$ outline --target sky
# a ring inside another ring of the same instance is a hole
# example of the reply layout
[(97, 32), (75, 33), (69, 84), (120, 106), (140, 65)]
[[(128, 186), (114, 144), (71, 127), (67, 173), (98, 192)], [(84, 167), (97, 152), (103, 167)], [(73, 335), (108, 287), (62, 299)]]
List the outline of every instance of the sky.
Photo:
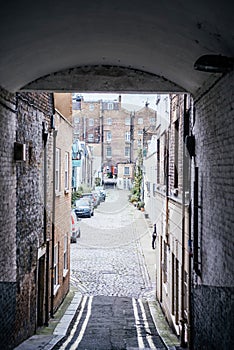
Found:
[[(156, 102), (158, 94), (121, 94), (122, 106), (123, 107), (128, 110), (132, 111), (136, 111), (144, 107), (146, 102), (150, 103), (149, 104), (149, 107), (155, 110), (156, 110)], [(105, 93), (107, 94), (99, 93), (83, 93), (79, 95), (82, 95), (85, 101), (94, 101), (102, 99), (103, 100), (118, 100), (119, 96), (119, 94), (115, 94)]]

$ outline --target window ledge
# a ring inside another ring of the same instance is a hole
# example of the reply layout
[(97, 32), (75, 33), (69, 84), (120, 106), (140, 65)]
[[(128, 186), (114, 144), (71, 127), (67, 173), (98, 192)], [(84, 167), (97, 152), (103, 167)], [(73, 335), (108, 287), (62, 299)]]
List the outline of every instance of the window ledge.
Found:
[(63, 277), (64, 279), (67, 275), (69, 270), (68, 269), (64, 269), (63, 272)]
[(60, 287), (59, 283), (58, 285), (54, 285), (54, 292), (53, 290), (54, 297), (58, 291)]

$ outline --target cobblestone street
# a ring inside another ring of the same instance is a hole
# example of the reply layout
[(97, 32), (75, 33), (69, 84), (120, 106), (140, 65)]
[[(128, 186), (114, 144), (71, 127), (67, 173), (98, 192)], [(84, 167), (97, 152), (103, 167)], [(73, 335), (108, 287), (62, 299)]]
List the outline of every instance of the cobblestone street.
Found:
[[(97, 208), (93, 217), (81, 220), (81, 235), (76, 244), (71, 244), (71, 285), (79, 290), (82, 294), (93, 295), (141, 297), (152, 289), (146, 268), (143, 254), (139, 242), (139, 238), (148, 233), (147, 228), (142, 219), (143, 214), (139, 211), (127, 201), (128, 192), (111, 189), (107, 191), (106, 201), (100, 204)], [(144, 223), (139, 225), (139, 220)]]

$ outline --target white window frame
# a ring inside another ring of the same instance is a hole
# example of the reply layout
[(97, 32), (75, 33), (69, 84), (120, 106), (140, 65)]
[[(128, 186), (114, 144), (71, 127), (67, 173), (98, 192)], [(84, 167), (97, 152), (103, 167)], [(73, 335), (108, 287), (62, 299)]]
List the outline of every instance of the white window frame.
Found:
[(112, 135), (111, 131), (107, 131), (106, 136), (106, 141), (109, 142), (112, 140)]
[(69, 188), (69, 152), (65, 152), (65, 162), (64, 177), (64, 186), (65, 190), (68, 190)]
[(94, 126), (94, 119), (93, 118), (89, 118), (89, 126)]
[(130, 131), (126, 131), (125, 134), (125, 140), (126, 142), (130, 142), (131, 138), (131, 134)]
[(90, 103), (92, 104), (89, 104), (89, 111), (94, 111), (94, 104)]
[(112, 149), (109, 145), (106, 149), (106, 157), (112, 157)]
[(54, 279), (54, 295), (55, 295), (59, 287), (59, 247), (57, 243), (54, 247), (54, 275), (53, 273)]
[[(125, 176), (129, 176), (130, 174), (130, 167), (125, 166), (124, 169), (124, 174)], [(128, 170), (128, 171), (125, 170), (129, 169)]]
[(125, 148), (125, 157), (130, 157), (130, 148), (131, 147), (127, 146)]
[(56, 148), (55, 161), (55, 191), (58, 192), (60, 191), (61, 177), (61, 150), (58, 148)]
[(89, 133), (88, 136), (88, 142), (94, 142), (94, 134), (93, 133)]
[(138, 125), (142, 125), (144, 121), (142, 117), (139, 117), (138, 120)]
[(63, 259), (64, 259), (63, 262), (63, 277), (65, 277), (68, 271), (68, 237), (67, 233), (64, 237), (64, 244)]
[(112, 118), (108, 117), (110, 118), (107, 118), (107, 125), (112, 125)]
[(130, 117), (126, 117), (125, 120), (125, 124), (126, 126), (130, 126), (131, 122), (131, 118)]

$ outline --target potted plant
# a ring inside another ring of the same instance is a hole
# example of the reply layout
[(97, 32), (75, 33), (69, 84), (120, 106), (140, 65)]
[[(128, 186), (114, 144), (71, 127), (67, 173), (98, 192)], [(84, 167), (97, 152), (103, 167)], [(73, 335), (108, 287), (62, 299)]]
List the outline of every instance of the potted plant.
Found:
[(137, 205), (137, 208), (142, 211), (144, 211), (144, 209), (145, 203), (143, 201), (139, 201)]

